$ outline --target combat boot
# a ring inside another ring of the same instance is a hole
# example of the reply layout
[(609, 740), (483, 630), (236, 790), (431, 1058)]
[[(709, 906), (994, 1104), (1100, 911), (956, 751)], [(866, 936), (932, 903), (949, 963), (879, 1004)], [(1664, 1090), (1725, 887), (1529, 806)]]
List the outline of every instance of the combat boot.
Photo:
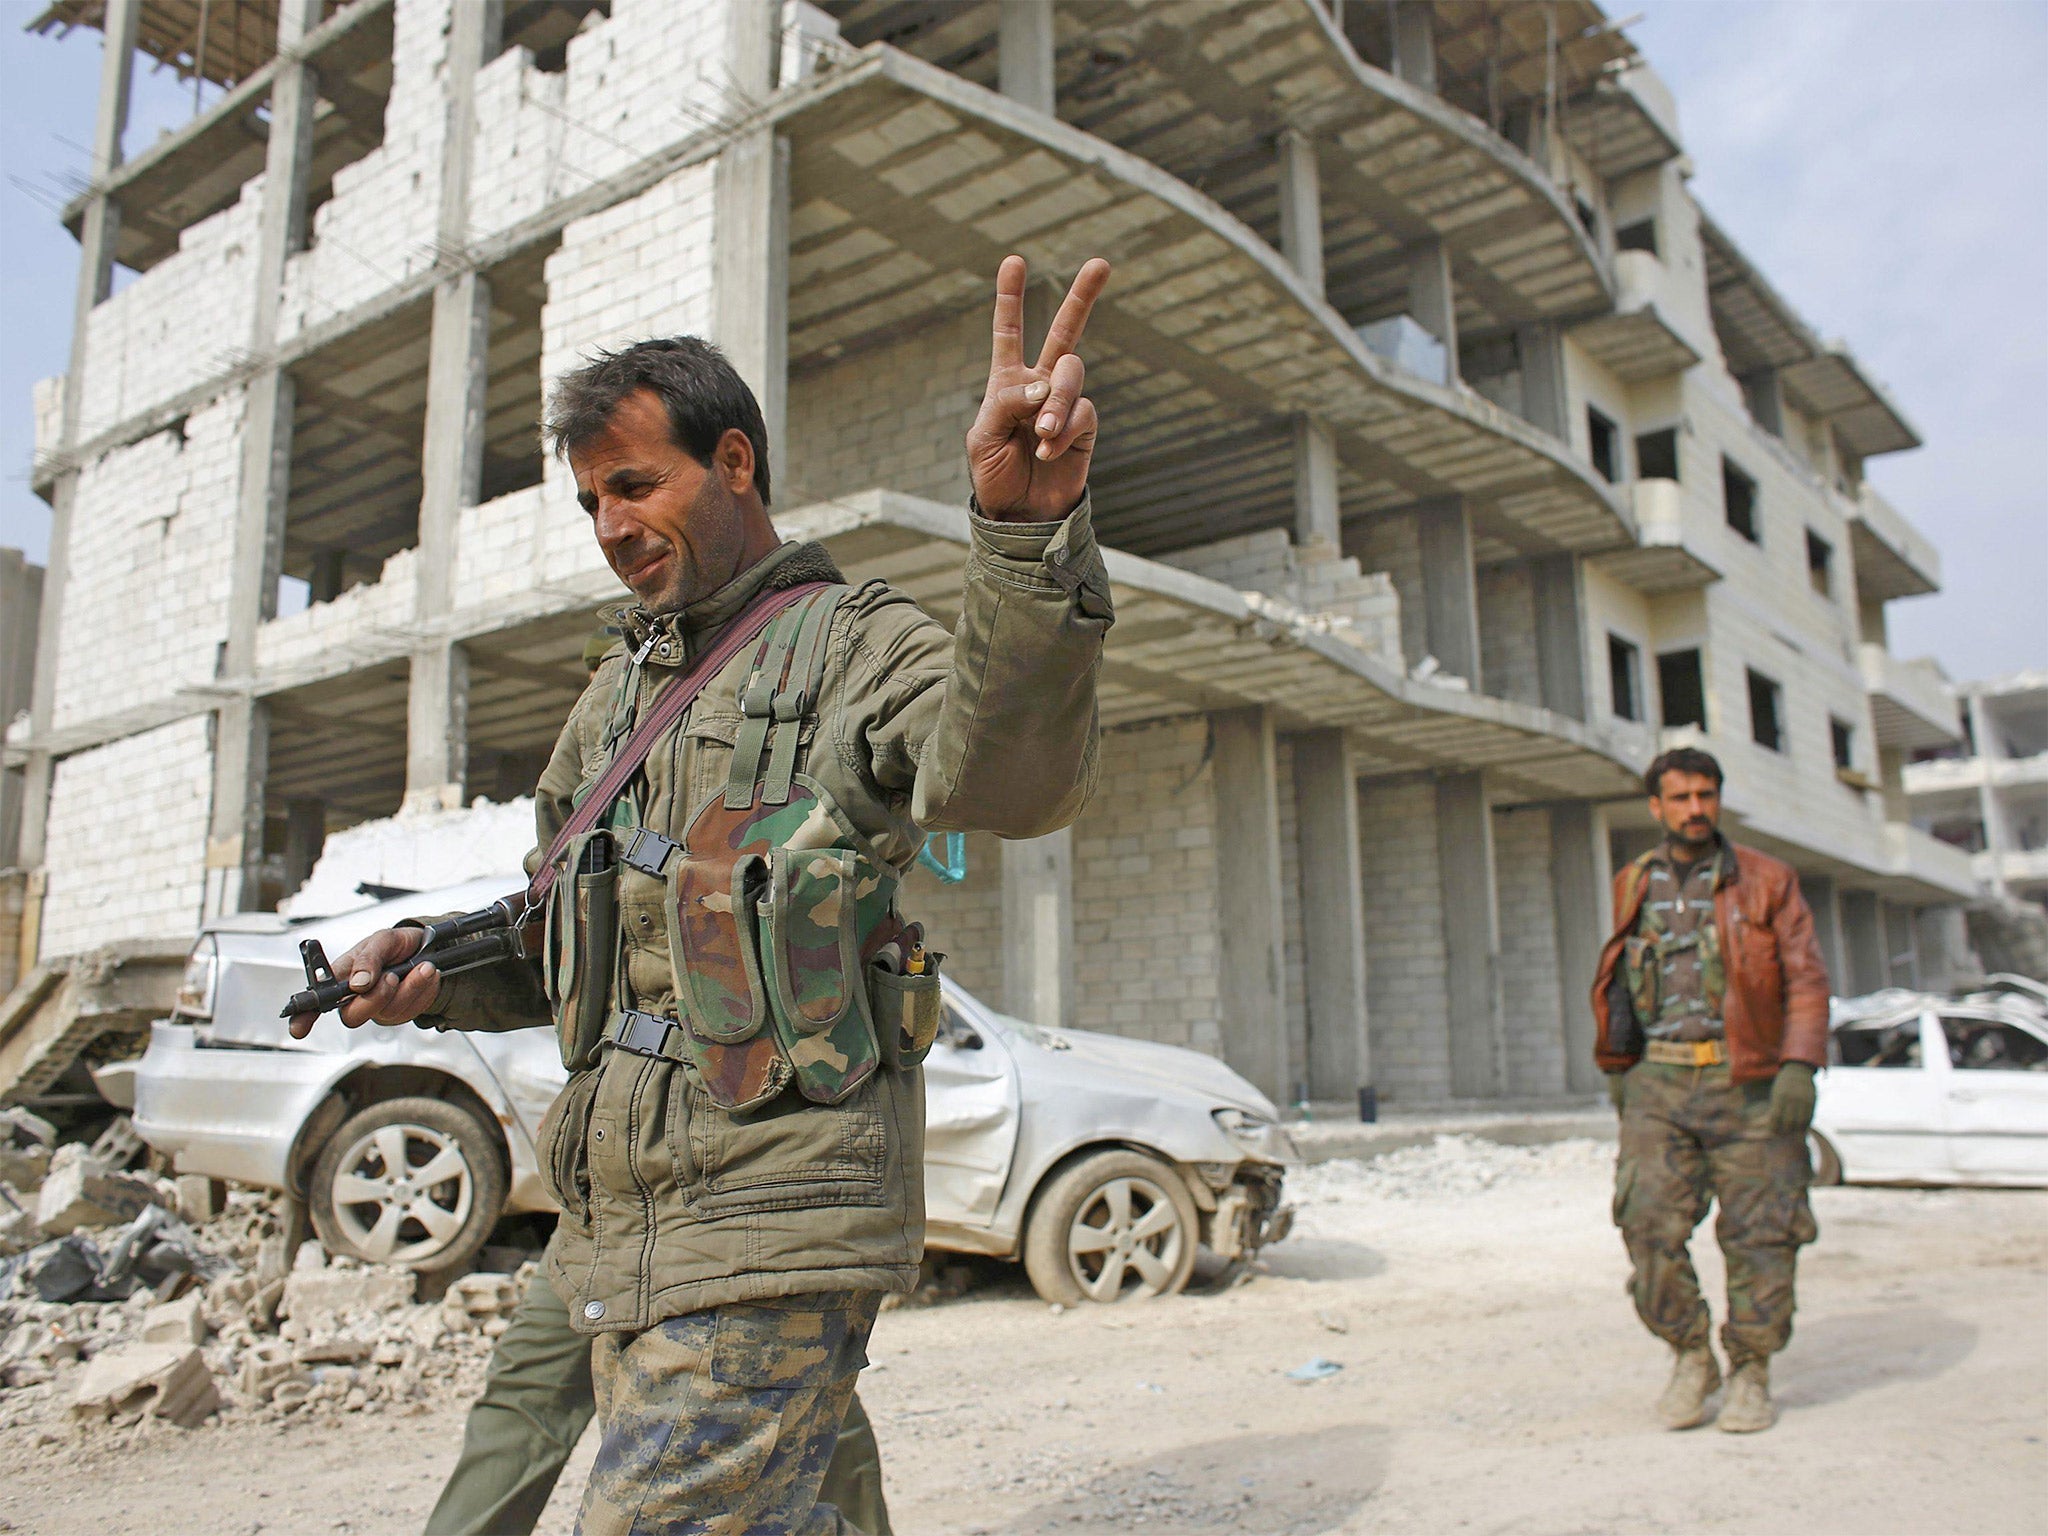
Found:
[(1769, 1395), (1768, 1360), (1758, 1359), (1743, 1362), (1732, 1368), (1729, 1390), (1717, 1421), (1719, 1429), (1731, 1433), (1752, 1433), (1769, 1429), (1775, 1423), (1775, 1411)]
[(1682, 1430), (1696, 1426), (1704, 1420), (1706, 1400), (1722, 1385), (1722, 1375), (1709, 1344), (1703, 1344), (1678, 1351), (1672, 1376), (1657, 1405), (1658, 1416), (1667, 1429)]

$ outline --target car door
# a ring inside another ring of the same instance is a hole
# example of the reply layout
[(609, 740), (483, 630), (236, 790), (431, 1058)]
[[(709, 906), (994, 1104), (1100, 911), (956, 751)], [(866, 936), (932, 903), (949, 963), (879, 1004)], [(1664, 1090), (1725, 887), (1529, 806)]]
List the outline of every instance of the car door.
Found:
[(2048, 1040), (2012, 1021), (1991, 1015), (1946, 1011), (1939, 1020), (1949, 1066), (1945, 1087), (1946, 1124), (1951, 1162), (1959, 1178), (2048, 1182)]
[(1834, 1032), (1833, 1061), (1821, 1078), (1816, 1126), (1834, 1145), (1848, 1177), (1858, 1181), (1899, 1179), (1938, 1180), (1948, 1175), (1941, 1083), (1946, 1077), (1947, 1058), (1931, 1016), (1918, 1015), (1884, 1024), (1847, 1026)]
[(948, 990), (941, 1029), (924, 1066), (927, 1104), (925, 1165), (927, 1216), (937, 1240), (945, 1227), (985, 1229), (991, 1225), (1010, 1167), (1018, 1136), (1020, 1098), (1016, 1067), (1000, 1033), (976, 1008)]

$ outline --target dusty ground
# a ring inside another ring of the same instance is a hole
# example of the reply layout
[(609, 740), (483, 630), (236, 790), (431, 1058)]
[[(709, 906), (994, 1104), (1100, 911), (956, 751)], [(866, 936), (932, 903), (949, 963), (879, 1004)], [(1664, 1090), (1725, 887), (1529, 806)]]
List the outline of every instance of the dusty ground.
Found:
[[(1569, 1143), (1535, 1151), (1440, 1146), (1373, 1165), (1325, 1164), (1293, 1180), (1305, 1208), (1295, 1239), (1272, 1252), (1267, 1273), (1232, 1291), (1125, 1310), (1051, 1313), (1017, 1282), (997, 1283), (948, 1305), (884, 1315), (862, 1385), (882, 1438), (897, 1528), (911, 1536), (1042, 1531), (1331, 1532), (1995, 1532), (2039, 1531), (2048, 1478), (2048, 1192), (1816, 1190), (1822, 1237), (1802, 1266), (1800, 1330), (1775, 1370), (1783, 1421), (1763, 1437), (1662, 1433), (1646, 1421), (1668, 1358), (1639, 1328), (1620, 1289), (1625, 1269), (1606, 1212), (1611, 1148)], [(173, 1532), (378, 1533), (417, 1530), (460, 1437), (461, 1413), (453, 1406), (412, 1415), (242, 1429), (40, 1438), (32, 1429), (0, 1435), (0, 1529), (86, 1536)], [(591, 1444), (587, 1439), (542, 1528), (566, 1533)], [(1298, 1385), (1282, 1373), (1319, 1355), (1344, 1366), (1334, 1377)], [(1719, 1287), (1711, 1241), (1702, 1268)]]

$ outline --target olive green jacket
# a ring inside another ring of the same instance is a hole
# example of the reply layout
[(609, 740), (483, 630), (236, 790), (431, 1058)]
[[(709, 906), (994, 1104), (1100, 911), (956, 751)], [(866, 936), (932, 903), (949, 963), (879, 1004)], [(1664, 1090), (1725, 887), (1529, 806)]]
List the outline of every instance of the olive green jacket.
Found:
[[(543, 1123), (536, 1152), (563, 1214), (548, 1273), (582, 1329), (633, 1330), (707, 1306), (817, 1290), (911, 1288), (924, 1245), (922, 1073), (881, 1070), (837, 1106), (809, 1103), (790, 1090), (751, 1113), (717, 1107), (685, 1065), (605, 1047), (595, 1068), (574, 1074)], [(928, 830), (981, 830), (1021, 839), (1070, 824), (1094, 787), (1099, 729), (1095, 687), (1104, 637), (1112, 620), (1108, 582), (1085, 501), (1062, 522), (1019, 525), (972, 517), (961, 620), (951, 634), (901, 592), (874, 580), (849, 593), (834, 616), (816, 720), (803, 739), (798, 769), (818, 782), (885, 862), (907, 871)], [(534, 867), (571, 811), (577, 790), (603, 771), (602, 729), (622, 680), (625, 650), (655, 637), (641, 680), (641, 706), (699, 655), (757, 594), (810, 580), (844, 580), (819, 544), (785, 544), (716, 594), (674, 616), (627, 606), (611, 612), (627, 641), (607, 656), (572, 711), (537, 787)], [(631, 794), (639, 823), (680, 841), (695, 809), (727, 784), (749, 656), (744, 647), (650, 754)], [(621, 865), (617, 890), (624, 993), (612, 1006), (675, 1016), (663, 880)], [(498, 1031), (549, 1022), (549, 1005), (535, 966), (498, 966), (447, 978), (427, 1026)]]

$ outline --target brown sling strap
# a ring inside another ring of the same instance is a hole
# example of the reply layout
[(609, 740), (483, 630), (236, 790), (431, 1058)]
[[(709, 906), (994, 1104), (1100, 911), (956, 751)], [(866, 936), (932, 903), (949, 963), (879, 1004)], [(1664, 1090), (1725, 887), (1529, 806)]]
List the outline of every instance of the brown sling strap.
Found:
[(830, 587), (830, 583), (811, 581), (763, 595), (727, 625), (716, 642), (685, 675), (671, 682), (658, 696), (649, 712), (632, 732), (595, 785), (558, 832), (524, 894), (529, 913), (543, 904), (557, 876), (556, 861), (571, 840), (594, 827), (606, 814), (650, 752), (655, 742), (681, 717), (717, 673), (766, 628), (776, 616), (803, 599)]

